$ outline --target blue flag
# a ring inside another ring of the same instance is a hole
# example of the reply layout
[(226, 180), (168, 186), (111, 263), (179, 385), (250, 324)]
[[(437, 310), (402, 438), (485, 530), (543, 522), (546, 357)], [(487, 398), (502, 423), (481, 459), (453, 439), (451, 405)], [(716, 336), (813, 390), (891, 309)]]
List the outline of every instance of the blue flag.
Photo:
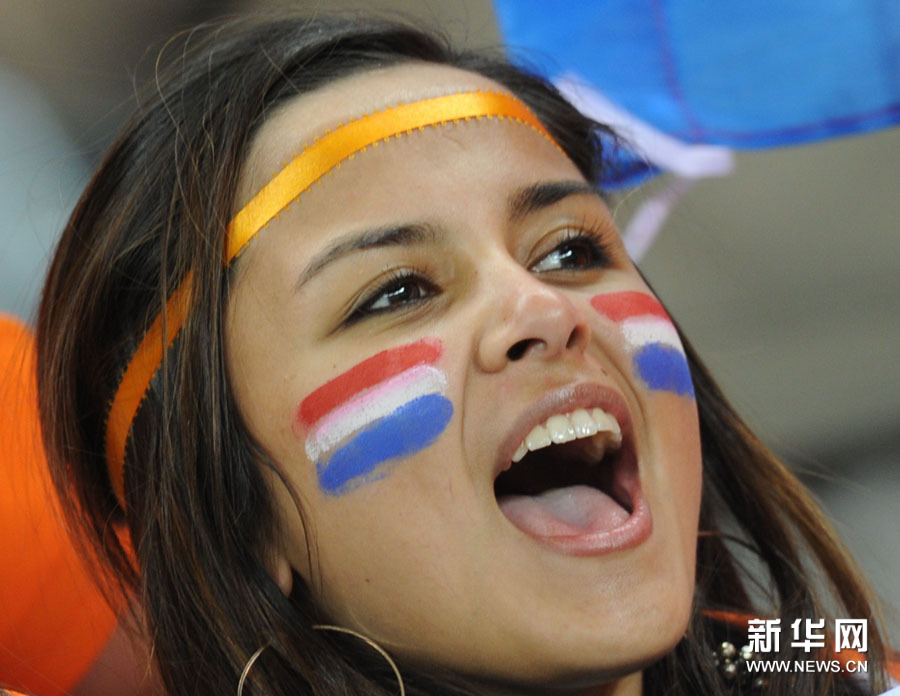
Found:
[(582, 80), (626, 112), (684, 143), (707, 143), (739, 148), (758, 148), (806, 142), (880, 128), (900, 122), (900, 0), (606, 0), (586, 2), (549, 2), (545, 0), (494, 0), (504, 42), (540, 67), (550, 77)]

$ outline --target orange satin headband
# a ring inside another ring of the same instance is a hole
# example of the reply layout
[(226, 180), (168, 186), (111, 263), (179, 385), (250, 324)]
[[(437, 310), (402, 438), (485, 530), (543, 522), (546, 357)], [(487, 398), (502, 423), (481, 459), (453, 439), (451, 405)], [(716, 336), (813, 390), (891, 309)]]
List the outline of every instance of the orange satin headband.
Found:
[[(249, 201), (228, 224), (223, 264), (228, 266), (256, 234), (281, 211), (314, 183), (347, 159), (394, 136), (404, 135), (427, 127), (476, 118), (512, 119), (535, 129), (558, 147), (552, 137), (529, 109), (516, 98), (503, 93), (475, 91), (441, 96), (399, 105), (360, 117), (325, 134), (303, 150)], [(141, 341), (125, 371), (110, 407), (106, 433), (106, 455), (112, 487), (119, 501), (124, 507), (124, 463), (127, 438), (137, 411), (154, 375), (161, 364), (164, 352), (172, 343), (184, 322), (189, 310), (192, 276), (190, 271), (166, 302), (164, 331), (162, 313), (156, 317)]]

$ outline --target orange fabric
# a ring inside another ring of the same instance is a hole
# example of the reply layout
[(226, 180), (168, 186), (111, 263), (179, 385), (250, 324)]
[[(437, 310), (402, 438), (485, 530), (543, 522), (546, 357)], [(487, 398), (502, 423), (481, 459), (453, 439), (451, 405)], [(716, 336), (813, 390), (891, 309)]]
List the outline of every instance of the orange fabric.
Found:
[[(317, 181), (344, 161), (372, 146), (426, 127), (464, 120), (487, 118), (511, 119), (531, 127), (558, 146), (540, 122), (524, 104), (514, 97), (500, 93), (476, 91), (441, 96), (399, 105), (363, 116), (326, 133), (293, 159), (238, 212), (228, 226), (224, 263), (229, 264), (255, 235), (282, 210)], [(157, 316), (142, 340), (126, 370), (110, 408), (106, 437), (106, 453), (113, 490), (124, 507), (124, 460), (128, 434), (137, 411), (164, 354), (181, 328), (189, 310), (190, 274), (168, 300), (166, 306), (166, 330), (163, 336), (162, 316)]]
[(27, 329), (12, 319), (0, 316), (0, 550), (0, 685), (44, 696), (62, 696), (77, 684), (100, 653), (112, 633), (116, 619), (84, 571), (60, 521), (60, 513), (51, 492), (51, 486), (40, 442), (34, 376), (34, 340)]
[(900, 684), (900, 655), (895, 654), (892, 659), (889, 659), (886, 664), (886, 669), (890, 677), (898, 684)]
[(144, 336), (124, 374), (111, 405), (107, 424), (106, 445), (106, 455), (112, 487), (119, 501), (124, 506), (124, 459), (127, 436), (142, 399), (164, 355), (164, 350), (171, 346), (188, 313), (192, 274), (190, 272), (166, 303), (165, 333), (162, 314), (158, 315)]

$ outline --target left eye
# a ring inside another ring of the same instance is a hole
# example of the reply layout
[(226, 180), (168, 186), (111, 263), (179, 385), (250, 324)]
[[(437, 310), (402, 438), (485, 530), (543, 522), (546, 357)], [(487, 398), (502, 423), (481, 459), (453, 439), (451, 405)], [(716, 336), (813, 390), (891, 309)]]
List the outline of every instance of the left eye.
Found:
[(403, 272), (385, 282), (368, 296), (360, 305), (355, 308), (347, 319), (347, 323), (351, 324), (370, 316), (402, 309), (419, 303), (426, 300), (436, 294), (438, 290), (434, 283), (417, 274), (408, 272)]
[(535, 272), (545, 272), (561, 270), (579, 270), (603, 267), (609, 264), (609, 256), (597, 241), (587, 236), (578, 236), (564, 241), (543, 257), (530, 268)]
[(365, 305), (365, 310), (374, 311), (386, 310), (396, 306), (418, 301), (429, 295), (429, 290), (421, 279), (413, 277), (408, 277), (394, 281), (387, 287), (380, 290), (378, 295)]

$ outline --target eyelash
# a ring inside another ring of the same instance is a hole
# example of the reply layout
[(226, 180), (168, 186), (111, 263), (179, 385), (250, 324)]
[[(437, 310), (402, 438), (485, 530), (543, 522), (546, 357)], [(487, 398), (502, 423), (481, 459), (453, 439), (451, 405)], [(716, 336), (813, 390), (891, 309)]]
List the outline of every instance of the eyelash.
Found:
[[(601, 230), (589, 227), (581, 228), (566, 228), (562, 239), (557, 242), (551, 251), (545, 254), (532, 265), (531, 269), (537, 272), (576, 272), (609, 267), (612, 263), (612, 252), (605, 240)], [(578, 267), (543, 270), (537, 270), (537, 267), (554, 253), (559, 251), (562, 247), (579, 245), (583, 245), (582, 250), (586, 250), (590, 257), (585, 264)]]
[[(439, 288), (422, 273), (417, 270), (406, 268), (395, 271), (351, 311), (344, 323), (348, 326), (369, 317), (394, 311), (399, 307), (408, 308), (428, 299), (438, 292)], [(402, 302), (398, 305), (391, 305), (383, 307), (375, 307), (377, 301), (410, 285), (414, 280), (420, 288), (425, 288), (422, 296)]]
[[(352, 309), (343, 322), (346, 327), (370, 317), (411, 308), (426, 301), (440, 292), (440, 288), (423, 273), (415, 269), (406, 268), (396, 270), (383, 282)], [(563, 236), (551, 250), (529, 268), (539, 273), (551, 273), (555, 272), (570, 273), (608, 267), (612, 262), (612, 254), (600, 230), (589, 228), (566, 228)], [(586, 263), (578, 267), (536, 270), (537, 266), (564, 247), (571, 247), (578, 244), (584, 245), (581, 250), (587, 250), (590, 257)], [(412, 287), (413, 282), (421, 292), (417, 297), (381, 307), (374, 306), (383, 298), (390, 298), (406, 288)]]

